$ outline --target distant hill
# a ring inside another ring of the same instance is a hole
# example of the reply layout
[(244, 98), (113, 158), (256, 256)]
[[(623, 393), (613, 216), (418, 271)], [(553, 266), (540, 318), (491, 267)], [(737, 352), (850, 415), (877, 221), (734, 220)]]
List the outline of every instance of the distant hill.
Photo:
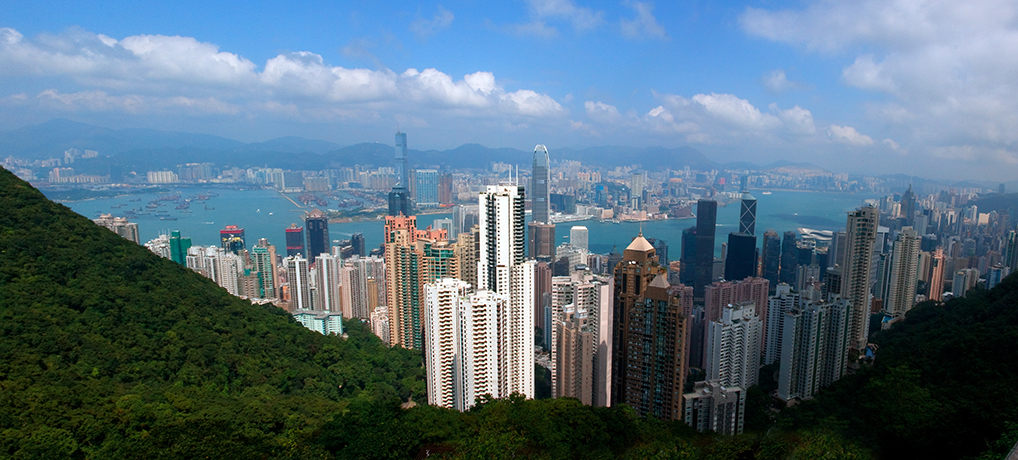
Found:
[(258, 152), (256, 151), (272, 152), (303, 153), (308, 152), (321, 155), (341, 148), (341, 146), (332, 142), (322, 140), (310, 139), (292, 136), (287, 136), (263, 142), (249, 143), (237, 148), (236, 151), (241, 152)]

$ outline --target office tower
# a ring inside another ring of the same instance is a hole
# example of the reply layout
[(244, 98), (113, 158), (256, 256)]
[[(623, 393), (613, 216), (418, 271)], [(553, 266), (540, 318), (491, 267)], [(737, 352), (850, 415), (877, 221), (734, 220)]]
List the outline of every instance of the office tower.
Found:
[(917, 198), (912, 189), (912, 185), (910, 184), (907, 190), (903, 194), (900, 202), (901, 204), (901, 215), (905, 220), (905, 226), (914, 226), (915, 215), (917, 208)]
[(529, 258), (544, 262), (550, 262), (554, 258), (555, 250), (555, 225), (551, 223), (545, 223), (534, 221), (528, 222), (529, 234), (529, 239), (528, 243), (529, 253)]
[(445, 230), (448, 235), (450, 240), (454, 240), (459, 232), (454, 231), (454, 227), (452, 219), (446, 218), (442, 219), (436, 219), (433, 221), (432, 228)]
[(438, 197), (439, 175), (437, 170), (431, 169), (421, 169), (414, 172), (416, 187), (416, 203), (418, 207), (425, 208), (433, 208), (438, 207), (439, 203)]
[(742, 194), (739, 233), (752, 236), (755, 235), (755, 230), (757, 207), (757, 199), (747, 192)]
[[(549, 331), (551, 345), (552, 397), (570, 396), (578, 398), (586, 404), (607, 406), (610, 400), (612, 350), (611, 313), (613, 290), (611, 279), (584, 273), (576, 273), (569, 276), (553, 277), (551, 281), (549, 315), (553, 324)], [(589, 386), (581, 390), (574, 385), (581, 381), (588, 382)], [(589, 333), (590, 349), (587, 353), (584, 343)], [(572, 335), (566, 338), (562, 336), (563, 330), (569, 330)], [(561, 347), (572, 347), (567, 351)], [(563, 377), (568, 377), (569, 381), (563, 381)]]
[(847, 214), (845, 253), (843, 257), (841, 297), (849, 302), (851, 309), (849, 343), (850, 348), (860, 352), (864, 350), (868, 342), (868, 322), (872, 256), (876, 240), (879, 221), (879, 212), (876, 208), (868, 206)]
[(724, 278), (728, 280), (739, 280), (756, 275), (757, 258), (756, 237), (749, 234), (741, 233), (730, 233), (728, 239), (727, 256), (725, 262), (725, 271)]
[(226, 250), (239, 255), (244, 249), (246, 249), (244, 229), (233, 225), (227, 225), (224, 229), (220, 231), (221, 247)]
[(772, 286), (776, 286), (779, 282), (780, 252), (780, 248), (781, 242), (776, 232), (772, 230), (768, 230), (764, 233), (763, 240), (762, 265), (761, 276), (769, 280)]
[(742, 433), (744, 424), (745, 406), (745, 390), (740, 387), (725, 386), (716, 381), (702, 381), (695, 383), (693, 392), (682, 395), (683, 405), (682, 419), (685, 423), (700, 432), (712, 432), (723, 435), (733, 436)]
[(312, 303), (310, 291), (310, 275), (308, 265), (308, 261), (299, 254), (286, 257), (283, 261), (283, 266), (286, 271), (291, 299), (291, 308), (293, 311), (300, 310), (312, 310)]
[(703, 298), (704, 288), (712, 283), (713, 277), (714, 253), (717, 207), (717, 202), (712, 200), (706, 200), (700, 199), (697, 204), (695, 278), (694, 279), (694, 298)]
[(477, 224), (478, 208), (476, 204), (472, 205), (464, 204), (459, 204), (454, 206), (452, 212), (452, 218), (454, 226), (453, 233), (449, 236), (458, 236), (460, 233), (469, 232), (472, 227)]
[(748, 388), (757, 384), (760, 364), (761, 322), (757, 315), (753, 302), (741, 302), (724, 307), (721, 318), (708, 323), (705, 345), (705, 376), (708, 381), (718, 380), (723, 386), (736, 386)]
[[(530, 193), (532, 201), (532, 221), (546, 223), (550, 223), (549, 209), (550, 201), (550, 166), (549, 155), (547, 149), (544, 145), (536, 145), (533, 155), (532, 176), (532, 183)], [(553, 240), (550, 245), (554, 246)]]
[(181, 237), (180, 231), (172, 231), (169, 240), (171, 259), (175, 262), (182, 265), (186, 265), (186, 257), (191, 246), (191, 238), (187, 237)]
[(781, 323), (781, 336), (778, 397), (786, 402), (792, 399), (804, 400), (810, 399), (821, 389), (838, 380), (846, 372), (850, 306), (846, 301), (839, 299), (833, 303), (813, 302), (791, 308), (783, 316)]
[(411, 214), (410, 209), (410, 196), (409, 189), (410, 188), (407, 140), (405, 133), (397, 132), (395, 135), (395, 167), (396, 183), (393, 187), (388, 196), (388, 215), (393, 216), (403, 215), (406, 216)]
[(276, 247), (268, 243), (267, 239), (262, 238), (252, 250), (250, 255), (253, 269), (260, 274), (261, 284), (262, 298), (276, 298), (278, 294), (278, 283), (276, 263)]
[(796, 242), (797, 234), (793, 231), (786, 231), (783, 236), (781, 249), (779, 275), (779, 281), (790, 285), (794, 285), (797, 266), (798, 253), (797, 240)]
[(389, 308), (390, 336), (390, 345), (398, 345), (408, 349), (422, 349), (421, 296), (421, 260), (416, 250), (417, 232), (415, 216), (387, 216), (384, 233), (386, 278), (388, 282), (387, 303)]
[(942, 301), (943, 295), (943, 286), (945, 270), (945, 257), (943, 252), (943, 248), (938, 247), (934, 252), (932, 257), (930, 281), (928, 285), (928, 299), (935, 301)]
[[(680, 269), (679, 278), (681, 283), (688, 286), (693, 286), (695, 278), (696, 250), (696, 227), (692, 226), (683, 230), (681, 240)], [(612, 265), (613, 270), (615, 265)]]
[(295, 224), (291, 224), (291, 226), (285, 230), (286, 253), (288, 257), (299, 255), (304, 256), (305, 252), (303, 227), (299, 227)]
[[(438, 200), (440, 204), (451, 204), (453, 201), (453, 178), (452, 174), (445, 173), (439, 177), (438, 194)], [(453, 235), (460, 233), (457, 231), (450, 234)]]
[(319, 255), (331, 252), (331, 241), (329, 237), (328, 226), (328, 218), (323, 212), (317, 209), (314, 209), (305, 215), (305, 223), (307, 230), (307, 257), (310, 264), (314, 264)]
[(341, 302), (341, 285), (342, 281), (341, 277), (342, 261), (340, 257), (336, 255), (326, 253), (320, 255), (315, 265), (316, 279), (316, 288), (315, 293), (316, 297), (315, 306), (315, 310), (329, 312), (334, 312), (341, 313), (343, 310)]
[(654, 238), (647, 238), (647, 239), (655, 249), (658, 259), (659, 265), (666, 266), (666, 267), (670, 265), (668, 254), (668, 250), (667, 241), (665, 240)]
[(919, 255), (920, 236), (910, 227), (904, 227), (896, 239), (893, 250), (887, 299), (884, 309), (889, 314), (896, 317), (906, 314), (915, 304)]
[(769, 365), (780, 359), (783, 340), (782, 333), (785, 314), (795, 308), (799, 307), (801, 300), (800, 294), (792, 291), (789, 285), (782, 283), (775, 288), (775, 293), (768, 300), (767, 320), (764, 328), (763, 365)]
[(580, 249), (585, 253), (589, 252), (588, 239), (588, 229), (584, 226), (573, 226), (570, 230), (570, 243), (571, 245)]
[(110, 214), (103, 214), (98, 218), (93, 220), (94, 223), (110, 230), (124, 238), (134, 242), (140, 245), (140, 240), (138, 228), (138, 224), (129, 222), (127, 218), (121, 217), (115, 217)]
[(664, 269), (658, 265), (654, 247), (641, 234), (624, 250), (623, 259), (615, 268), (612, 348), (612, 383), (611, 398), (612, 404), (627, 404), (642, 416), (652, 416), (664, 420), (676, 420), (682, 418), (682, 394), (686, 371), (686, 317), (682, 314), (680, 301), (669, 293), (670, 286), (667, 282)]
[(551, 341), (553, 325), (551, 315), (551, 294), (553, 283), (552, 267), (546, 262), (536, 262), (535, 267), (534, 313), (535, 323), (535, 327), (539, 327), (542, 331), (543, 337), (543, 341), (536, 345), (543, 347), (547, 351), (552, 351), (552, 341)]

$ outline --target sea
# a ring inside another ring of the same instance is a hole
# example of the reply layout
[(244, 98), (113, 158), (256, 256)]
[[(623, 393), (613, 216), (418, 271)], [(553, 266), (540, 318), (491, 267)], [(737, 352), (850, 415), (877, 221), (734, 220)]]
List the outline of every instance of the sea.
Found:
[[(142, 243), (178, 229), (184, 237), (191, 237), (193, 245), (219, 245), (219, 231), (229, 224), (243, 228), (249, 247), (262, 237), (278, 247), (284, 246), (284, 230), (293, 223), (303, 227), (302, 216), (313, 208), (296, 204), (278, 191), (270, 189), (210, 189), (198, 187), (178, 187), (172, 192), (132, 194), (115, 197), (61, 202), (75, 212), (89, 218), (95, 218), (104, 213), (120, 216), (128, 209), (145, 209), (145, 205), (160, 197), (177, 193), (185, 197), (211, 192), (219, 195), (210, 197), (203, 203), (192, 203), (188, 212), (175, 209), (173, 202), (165, 201), (158, 211), (169, 216), (163, 218), (153, 215), (139, 215), (130, 220), (138, 223)], [(881, 197), (874, 194), (752, 190), (752, 194), (758, 199), (756, 233), (759, 245), (765, 231), (771, 229), (780, 233), (802, 227), (821, 230), (837, 230), (845, 228), (846, 213), (861, 206), (867, 201)], [(695, 225), (695, 218), (634, 222), (620, 222), (592, 220), (559, 223), (555, 226), (558, 243), (567, 242), (571, 226), (587, 226), (589, 250), (594, 253), (609, 253), (615, 246), (620, 253), (641, 230), (646, 237), (665, 240), (669, 248), (669, 259), (678, 260), (682, 230)], [(354, 233), (363, 233), (367, 249), (376, 248), (382, 244), (384, 219), (378, 220), (329, 224), (329, 236), (335, 241), (347, 239)], [(717, 209), (716, 254), (720, 256), (721, 246), (729, 233), (738, 231), (740, 204), (736, 201)], [(418, 226), (431, 225), (435, 219), (450, 218), (452, 213), (418, 215)]]

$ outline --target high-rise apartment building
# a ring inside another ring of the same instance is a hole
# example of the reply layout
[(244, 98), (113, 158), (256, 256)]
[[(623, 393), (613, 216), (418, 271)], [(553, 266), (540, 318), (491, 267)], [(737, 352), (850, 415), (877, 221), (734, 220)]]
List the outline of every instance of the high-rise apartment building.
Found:
[(124, 238), (134, 242), (140, 245), (140, 238), (138, 228), (138, 224), (129, 222), (127, 218), (121, 217), (115, 217), (110, 214), (103, 214), (98, 218), (93, 220), (93, 222), (114, 232)]
[(694, 391), (683, 395), (683, 422), (701, 432), (710, 432), (730, 436), (741, 434), (743, 430), (745, 409), (746, 391), (740, 387), (725, 386), (717, 381), (703, 381), (694, 383)]
[(314, 209), (305, 215), (305, 224), (307, 231), (307, 258), (311, 264), (314, 264), (318, 256), (322, 254), (326, 254), (331, 252), (331, 243), (328, 230), (328, 218), (323, 212), (317, 209)]
[(654, 247), (641, 234), (624, 250), (623, 259), (615, 268), (612, 351), (612, 404), (627, 404), (642, 416), (652, 416), (665, 420), (683, 419), (682, 403), (683, 386), (686, 375), (686, 318), (682, 313), (681, 301), (670, 294), (664, 268), (658, 265)]
[(588, 238), (589, 232), (586, 226), (573, 226), (570, 230), (570, 239), (569, 241), (571, 245), (580, 249), (585, 253), (589, 252), (589, 247)]
[(291, 301), (290, 302), (292, 310), (314, 310), (311, 295), (310, 284), (311, 282), (308, 261), (299, 254), (293, 256), (289, 256), (283, 260), (283, 265), (286, 272)]
[(757, 384), (760, 364), (760, 350), (762, 325), (752, 301), (725, 306), (720, 319), (709, 322), (707, 329), (704, 358), (707, 381), (717, 381), (725, 387), (734, 386), (748, 388)]
[(250, 254), (253, 270), (259, 274), (261, 283), (262, 298), (277, 298), (278, 294), (277, 258), (275, 246), (270, 244), (267, 239), (262, 238), (252, 250)]
[(799, 293), (793, 292), (788, 284), (780, 283), (775, 289), (774, 295), (768, 298), (768, 307), (764, 329), (763, 365), (770, 365), (780, 359), (783, 340), (782, 336), (784, 315), (801, 304), (801, 297)]
[(415, 216), (387, 216), (384, 235), (386, 280), (388, 280), (387, 303), (389, 308), (390, 336), (390, 345), (398, 345), (408, 349), (421, 349), (423, 344), (421, 316), (421, 259), (416, 246), (418, 234)]
[(943, 291), (945, 271), (945, 258), (943, 248), (939, 247), (934, 251), (932, 256), (930, 280), (928, 284), (928, 300), (942, 301), (944, 289)]
[(712, 200), (702, 200), (697, 201), (696, 234), (695, 273), (693, 288), (695, 298), (702, 298), (704, 294), (704, 288), (712, 283), (713, 277), (715, 236), (716, 228), (717, 202)]
[(528, 246), (529, 258), (544, 262), (551, 262), (555, 255), (555, 225), (551, 223), (545, 223), (534, 221), (528, 222), (529, 236)]
[(330, 253), (325, 253), (320, 255), (315, 263), (316, 282), (316, 288), (315, 293), (316, 297), (315, 304), (315, 309), (320, 311), (340, 313), (343, 311), (341, 291), (342, 279), (342, 260), (338, 255), (334, 255)]
[(845, 373), (847, 362), (850, 305), (845, 300), (839, 299), (833, 302), (806, 302), (802, 305), (793, 307), (784, 313), (781, 323), (780, 363), (778, 397), (783, 400), (797, 399), (802, 400), (811, 399), (816, 392), (841, 378)]
[(906, 314), (915, 304), (920, 246), (921, 237), (910, 227), (904, 227), (897, 237), (894, 244), (889, 278), (887, 299), (884, 309), (890, 315), (896, 317)]
[(874, 207), (867, 206), (848, 213), (846, 228), (846, 239), (842, 270), (842, 283), (841, 297), (849, 302), (851, 310), (849, 325), (849, 347), (860, 352), (867, 346), (869, 329), (868, 324), (870, 287), (871, 279), (871, 265), (879, 220), (879, 211)]
[[(551, 278), (549, 315), (553, 324), (547, 333), (551, 335), (552, 397), (577, 397), (586, 404), (607, 406), (610, 400), (611, 360), (612, 349), (611, 310), (613, 296), (612, 279), (578, 272), (571, 275)], [(577, 354), (586, 349), (582, 342), (589, 336), (591, 343), (588, 354)], [(582, 382), (589, 382), (590, 387), (581, 389), (575, 386)], [(570, 336), (565, 338), (561, 336), (564, 330), (570, 331)], [(567, 351), (561, 347), (571, 347)]]

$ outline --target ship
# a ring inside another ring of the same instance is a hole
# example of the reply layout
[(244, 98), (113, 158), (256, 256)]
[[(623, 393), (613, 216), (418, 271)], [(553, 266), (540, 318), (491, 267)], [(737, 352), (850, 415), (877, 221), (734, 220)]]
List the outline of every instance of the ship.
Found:
[(179, 219), (176, 217), (160, 217), (160, 220), (171, 221), (175, 221)]

